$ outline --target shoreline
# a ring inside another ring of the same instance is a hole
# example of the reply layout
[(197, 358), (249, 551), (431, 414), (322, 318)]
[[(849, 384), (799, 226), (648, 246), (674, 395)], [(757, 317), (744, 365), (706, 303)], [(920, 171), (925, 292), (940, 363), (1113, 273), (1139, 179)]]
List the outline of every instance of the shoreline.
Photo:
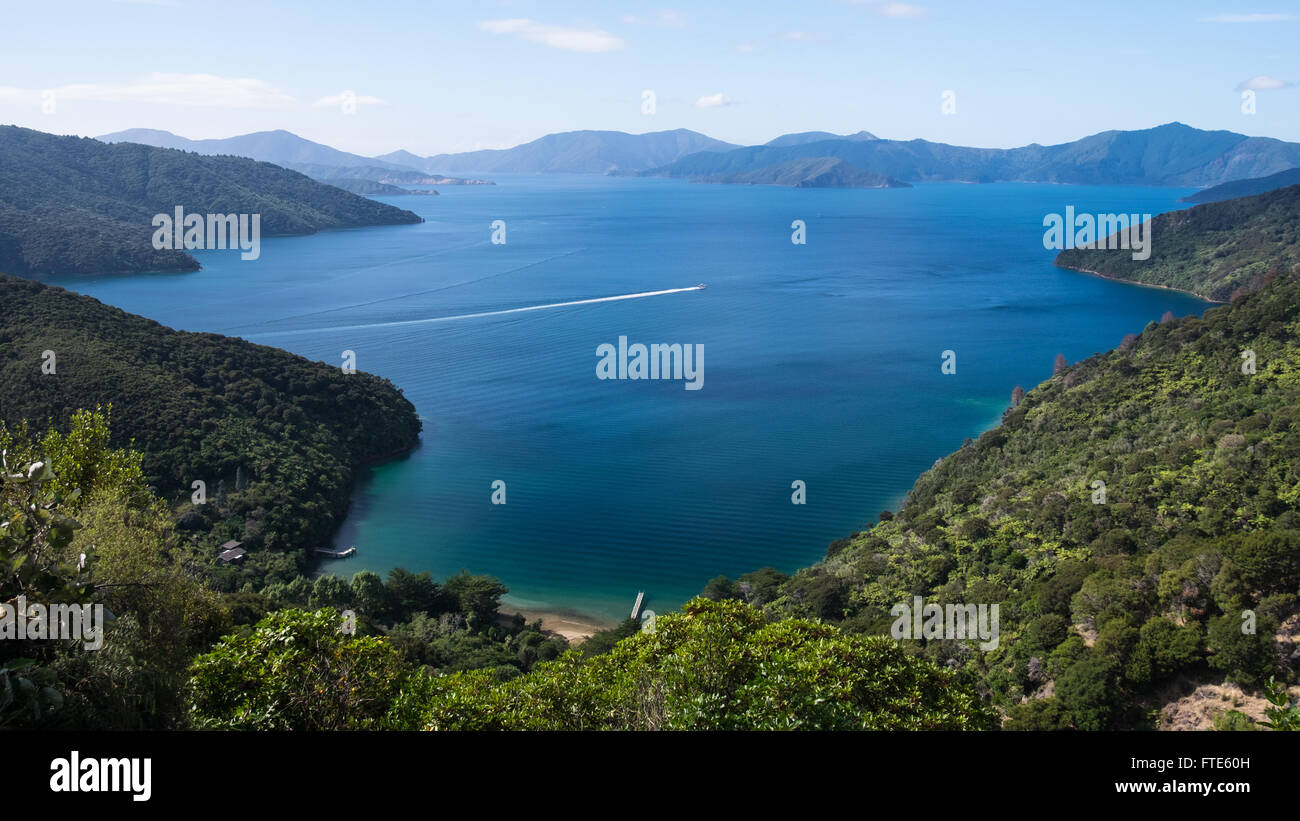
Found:
[(615, 624), (577, 612), (553, 609), (522, 608), (504, 603), (498, 610), (499, 617), (507, 620), (517, 613), (523, 616), (528, 624), (541, 620), (543, 630), (563, 636), (573, 644), (580, 643), (595, 633), (615, 627)]
[(1111, 281), (1138, 286), (1172, 291), (1195, 297), (1216, 305), (1223, 305), (1230, 304), (1226, 301), (1222, 301), (1205, 296), (1186, 289), (1152, 283), (1147, 283), (1106, 274), (1093, 270), (1061, 264), (1054, 262), (1055, 267), (1066, 270), (1087, 274)]

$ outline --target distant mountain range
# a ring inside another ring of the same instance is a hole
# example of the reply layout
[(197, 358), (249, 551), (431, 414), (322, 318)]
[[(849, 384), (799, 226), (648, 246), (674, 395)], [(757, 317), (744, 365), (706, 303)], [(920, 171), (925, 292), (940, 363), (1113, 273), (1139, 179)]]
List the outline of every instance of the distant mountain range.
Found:
[(206, 155), (229, 155), (249, 158), (284, 166), (300, 163), (336, 167), (359, 166), (387, 166), (391, 164), (343, 151), (311, 141), (284, 130), (258, 132), (221, 139), (191, 140), (165, 131), (149, 129), (129, 129), (97, 137), (100, 141), (112, 143), (128, 142), (165, 148), (184, 150)]
[(766, 145), (778, 147), (799, 145), (830, 140), (872, 141), (880, 138), (864, 130), (850, 135), (836, 135), (832, 133), (823, 131), (814, 131), (786, 134), (769, 141)]
[(95, 138), (106, 143), (131, 143), (189, 151), (209, 156), (226, 155), (249, 158), (295, 170), (319, 181), (339, 179), (359, 179), (388, 184), (439, 184), (443, 185), (484, 184), (483, 180), (465, 180), (427, 173), (415, 167), (345, 152), (301, 137), (285, 130), (259, 132), (222, 139), (191, 140), (166, 131), (150, 129), (129, 129)]
[(231, 156), (207, 157), (181, 151), (129, 143), (111, 145), (91, 139), (59, 136), (13, 126), (0, 127), (0, 272), (18, 275), (81, 272), (126, 272), (156, 270), (197, 270), (198, 262), (184, 250), (156, 250), (152, 243), (154, 214), (171, 214), (179, 206), (189, 213), (260, 214), (261, 236), (304, 234), (330, 228), (417, 223), (423, 221), (416, 214), (352, 194), (272, 164)]
[(1199, 203), (1214, 202), (1263, 193), (1294, 185), (1300, 184), (1300, 168), (1295, 168), (1264, 177), (1233, 181), (1205, 189), (1180, 200), (1184, 202)]
[(879, 174), (863, 171), (841, 159), (822, 157), (796, 160), (750, 171), (706, 177), (696, 181), (706, 183), (754, 184), (779, 185), (800, 188), (908, 188), (912, 185)]
[[(1036, 144), (1010, 149), (973, 148), (921, 140), (887, 140), (863, 130), (847, 136), (818, 131), (785, 134), (759, 146), (739, 146), (684, 129), (637, 134), (613, 131), (576, 131), (551, 134), (513, 148), (438, 155), (424, 157), (402, 150), (371, 158), (331, 148), (284, 131), (261, 132), (218, 140), (189, 140), (164, 131), (134, 129), (100, 137), (107, 142), (129, 141), (212, 154), (235, 154), (295, 168), (317, 179), (355, 178), (402, 185), (426, 175), (517, 173), (570, 173), (633, 174), (719, 181), (741, 175), (758, 174), (798, 161), (835, 158), (864, 173), (903, 182), (995, 182), (1002, 181), (1203, 187), (1270, 175), (1300, 167), (1300, 144), (1224, 131), (1206, 131), (1171, 122), (1151, 129), (1104, 132), (1050, 147)], [(450, 179), (438, 184), (456, 184), (473, 181)]]
[(1172, 122), (1155, 128), (1136, 131), (1109, 131), (1055, 146), (1032, 145), (1010, 149), (969, 148), (922, 140), (900, 141), (893, 140), (835, 139), (794, 144), (755, 146), (720, 152), (698, 153), (647, 171), (643, 175), (698, 179), (745, 172), (811, 157), (836, 157), (867, 171), (910, 182), (962, 181), (967, 182), (1017, 181), (1080, 184), (1120, 184), (1200, 187), (1270, 174), (1300, 165), (1300, 144), (1221, 131), (1205, 131)]
[(579, 131), (551, 134), (510, 149), (486, 150), (455, 154), (443, 154), (422, 158), (405, 151), (394, 152), (377, 158), (391, 163), (399, 163), (429, 172), (464, 173), (588, 173), (635, 172), (668, 164), (698, 152), (728, 151), (740, 147), (685, 129), (635, 135), (616, 131)]

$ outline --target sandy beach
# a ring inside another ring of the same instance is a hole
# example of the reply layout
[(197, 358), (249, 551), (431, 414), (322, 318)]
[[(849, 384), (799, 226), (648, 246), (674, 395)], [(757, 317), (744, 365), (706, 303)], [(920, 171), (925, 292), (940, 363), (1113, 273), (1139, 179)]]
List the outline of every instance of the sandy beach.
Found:
[(500, 613), (503, 620), (508, 621), (517, 613), (522, 614), (528, 624), (541, 619), (543, 629), (563, 636), (572, 643), (579, 643), (596, 632), (616, 626), (612, 623), (608, 623), (579, 614), (518, 608), (510, 605), (502, 605)]

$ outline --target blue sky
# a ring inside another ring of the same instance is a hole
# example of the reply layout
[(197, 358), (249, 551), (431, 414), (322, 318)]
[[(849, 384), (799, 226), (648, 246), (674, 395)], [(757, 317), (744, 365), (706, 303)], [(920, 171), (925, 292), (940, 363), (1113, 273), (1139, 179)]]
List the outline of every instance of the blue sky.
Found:
[[(1111, 128), (1144, 128), (1175, 120), (1199, 127), (1300, 141), (1300, 4), (1294, 0), (1227, 2), (1136, 0), (1080, 4), (1021, 0), (822, 0), (698, 3), (489, 1), (473, 2), (238, 0), (202, 4), (193, 0), (1, 0), (7, 33), (0, 54), (0, 122), (87, 136), (133, 127), (159, 128), (196, 139), (283, 128), (342, 149), (373, 155), (404, 147), (419, 154), (506, 147), (552, 132), (588, 128), (642, 132), (683, 127), (747, 145), (795, 130), (870, 131), (882, 137), (993, 147), (1059, 143)], [(1257, 87), (1255, 115), (1242, 114), (1241, 88)], [(941, 94), (955, 92), (956, 113), (942, 113)], [(655, 114), (642, 113), (643, 91), (655, 92)], [(350, 90), (358, 101), (348, 114), (340, 96)]]

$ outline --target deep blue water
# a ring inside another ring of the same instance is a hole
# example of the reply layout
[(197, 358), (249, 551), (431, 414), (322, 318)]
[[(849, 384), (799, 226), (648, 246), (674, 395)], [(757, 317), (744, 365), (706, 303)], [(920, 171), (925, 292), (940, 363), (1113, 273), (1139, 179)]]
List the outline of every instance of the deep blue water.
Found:
[[(828, 542), (873, 522), (881, 509), (894, 509), (920, 472), (997, 421), (1015, 384), (1029, 388), (1048, 376), (1058, 351), (1073, 361), (1110, 348), (1164, 312), (1201, 313), (1208, 304), (1183, 294), (1116, 283), (1055, 268), (1042, 243), (1042, 217), (1074, 205), (1077, 211), (1158, 213), (1176, 208), (1185, 189), (1035, 185), (924, 185), (902, 190), (816, 190), (580, 176), (497, 177), (497, 187), (440, 187), (441, 196), (387, 199), (426, 217), (425, 224), (263, 240), (261, 259), (243, 263), (235, 252), (203, 252), (201, 273), (55, 278), (48, 280), (181, 329), (236, 335), (335, 364), (351, 349), (359, 366), (398, 384), (424, 418), (423, 444), (413, 455), (366, 473), (338, 542), (359, 547), (356, 557), (327, 565), (340, 574), (402, 566), (442, 576), (464, 568), (501, 577), (517, 606), (568, 609), (608, 618), (625, 616), (638, 589), (659, 612), (674, 608), (718, 574), (735, 575), (767, 565), (790, 571), (820, 559)], [(704, 389), (687, 392), (680, 381), (600, 381), (595, 348), (623, 335), (632, 342), (704, 345)], [(707, 290), (439, 322), (396, 323), (696, 285)], [(942, 375), (939, 356), (948, 348), (957, 354), (957, 374)], [(506, 220), (507, 244), (490, 244), (491, 221)], [(507, 505), (491, 505), (491, 482), (506, 481)], [(807, 222), (807, 245), (789, 241), (794, 219)], [(790, 503), (794, 480), (807, 483), (807, 505)]]

